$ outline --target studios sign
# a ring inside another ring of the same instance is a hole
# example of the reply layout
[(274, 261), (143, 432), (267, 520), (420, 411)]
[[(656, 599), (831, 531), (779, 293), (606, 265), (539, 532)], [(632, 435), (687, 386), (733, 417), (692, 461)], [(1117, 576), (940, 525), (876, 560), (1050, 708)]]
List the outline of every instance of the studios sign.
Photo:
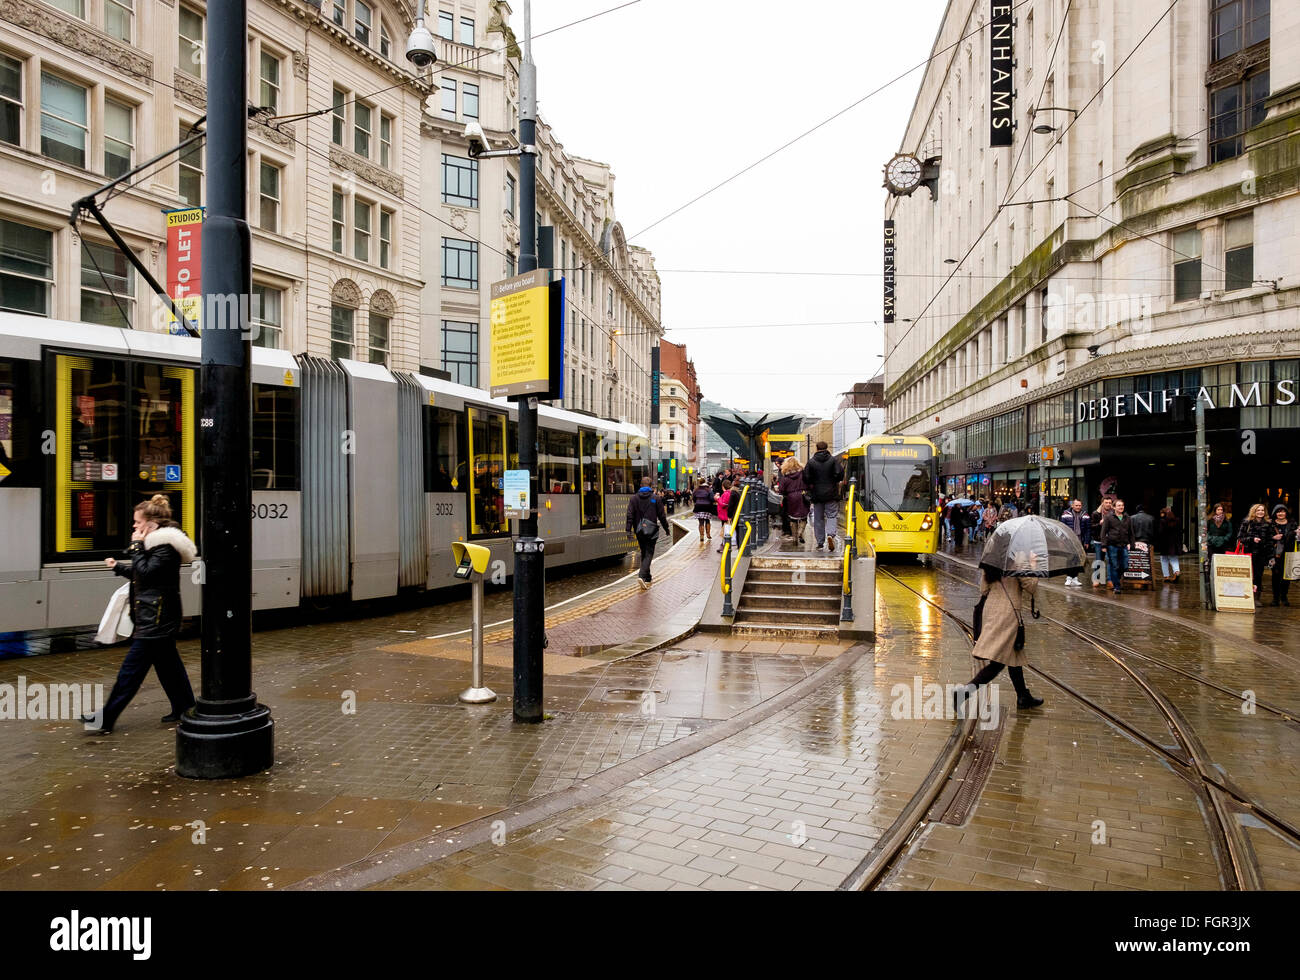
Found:
[[(1076, 421), (1080, 423), (1100, 419), (1169, 413), (1177, 398), (1184, 394), (1182, 389), (1176, 388), (1109, 396), (1078, 402)], [(1205, 387), (1199, 387), (1194, 397), (1208, 409), (1246, 407), (1263, 407), (1266, 382), (1255, 381), (1243, 385), (1231, 384), (1227, 405), (1216, 404), (1213, 394)], [(1296, 383), (1293, 379), (1281, 379), (1273, 382), (1273, 404), (1279, 406), (1293, 405), (1297, 402)], [(1187, 396), (1192, 398), (1192, 390), (1188, 388)]]

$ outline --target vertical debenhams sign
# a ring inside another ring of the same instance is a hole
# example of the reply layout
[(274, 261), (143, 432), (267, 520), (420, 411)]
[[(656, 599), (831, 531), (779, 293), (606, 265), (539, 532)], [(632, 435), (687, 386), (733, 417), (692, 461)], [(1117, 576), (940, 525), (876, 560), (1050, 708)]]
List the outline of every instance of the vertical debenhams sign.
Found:
[(884, 301), (883, 316), (884, 323), (891, 324), (895, 322), (895, 222), (891, 219), (884, 219), (884, 255), (883, 278), (883, 297)]
[(1014, 82), (1013, 4), (1008, 0), (991, 0), (990, 39), (990, 146), (1012, 146), (1014, 122), (1013, 106), (1015, 93)]

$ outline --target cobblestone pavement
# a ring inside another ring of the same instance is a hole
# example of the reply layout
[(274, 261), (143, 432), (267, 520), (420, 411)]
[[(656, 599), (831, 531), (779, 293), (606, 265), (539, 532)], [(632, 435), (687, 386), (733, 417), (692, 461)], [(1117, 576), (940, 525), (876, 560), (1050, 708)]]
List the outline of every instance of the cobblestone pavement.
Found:
[[(546, 724), (520, 727), (510, 720), (511, 665), (486, 664), (485, 680), (501, 697), (491, 706), (461, 706), (455, 696), (469, 683), (468, 638), (434, 651), (394, 641), (436, 623), (454, 626), (467, 602), (373, 618), (260, 632), (254, 635), (254, 676), (259, 698), (272, 707), (277, 729), (276, 764), (270, 771), (238, 781), (198, 782), (175, 777), (173, 733), (157, 723), (167, 703), (152, 674), (110, 738), (86, 738), (77, 722), (30, 720), (6, 722), (6, 750), (0, 757), (0, 888), (265, 888), (282, 886), (563, 787), (725, 719), (803, 678), (840, 650), (790, 649), (770, 664), (766, 645), (724, 642), (658, 650), (630, 660), (610, 660), (610, 649), (659, 638), (707, 588), (716, 572), (716, 555), (686, 538), (656, 561), (656, 585), (648, 594), (615, 583), (547, 616), (551, 645), (545, 664)], [(125, 648), (118, 648), (0, 660), (0, 684), (100, 683), (109, 688)], [(189, 639), (180, 648), (192, 678), (198, 677), (198, 643)], [(653, 714), (644, 712), (642, 690), (659, 691)], [(590, 656), (565, 656), (595, 646), (603, 649)], [(344, 712), (347, 698), (355, 698), (355, 714)]]

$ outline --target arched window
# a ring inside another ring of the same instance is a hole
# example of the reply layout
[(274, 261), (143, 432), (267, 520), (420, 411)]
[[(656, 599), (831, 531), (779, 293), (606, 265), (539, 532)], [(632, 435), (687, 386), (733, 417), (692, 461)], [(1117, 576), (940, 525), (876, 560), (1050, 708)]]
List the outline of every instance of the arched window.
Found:
[(330, 357), (336, 359), (353, 357), (355, 321), (355, 315), (361, 304), (361, 292), (356, 283), (349, 279), (340, 279), (334, 285), (331, 291), (331, 308)]
[(368, 325), (369, 345), (369, 363), (388, 366), (391, 343), (390, 337), (392, 321), (397, 311), (396, 301), (390, 292), (380, 289), (371, 294), (369, 305)]

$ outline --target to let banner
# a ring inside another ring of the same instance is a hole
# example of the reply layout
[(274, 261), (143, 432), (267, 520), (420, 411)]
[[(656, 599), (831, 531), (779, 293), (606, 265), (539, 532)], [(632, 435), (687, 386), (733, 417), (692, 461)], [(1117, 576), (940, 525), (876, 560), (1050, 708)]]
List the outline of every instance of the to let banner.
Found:
[[(201, 234), (203, 215), (202, 207), (165, 211), (167, 235), (167, 292), (194, 328), (201, 329), (202, 290), (201, 285)], [(186, 334), (185, 329), (169, 310), (169, 328), (172, 334)]]

